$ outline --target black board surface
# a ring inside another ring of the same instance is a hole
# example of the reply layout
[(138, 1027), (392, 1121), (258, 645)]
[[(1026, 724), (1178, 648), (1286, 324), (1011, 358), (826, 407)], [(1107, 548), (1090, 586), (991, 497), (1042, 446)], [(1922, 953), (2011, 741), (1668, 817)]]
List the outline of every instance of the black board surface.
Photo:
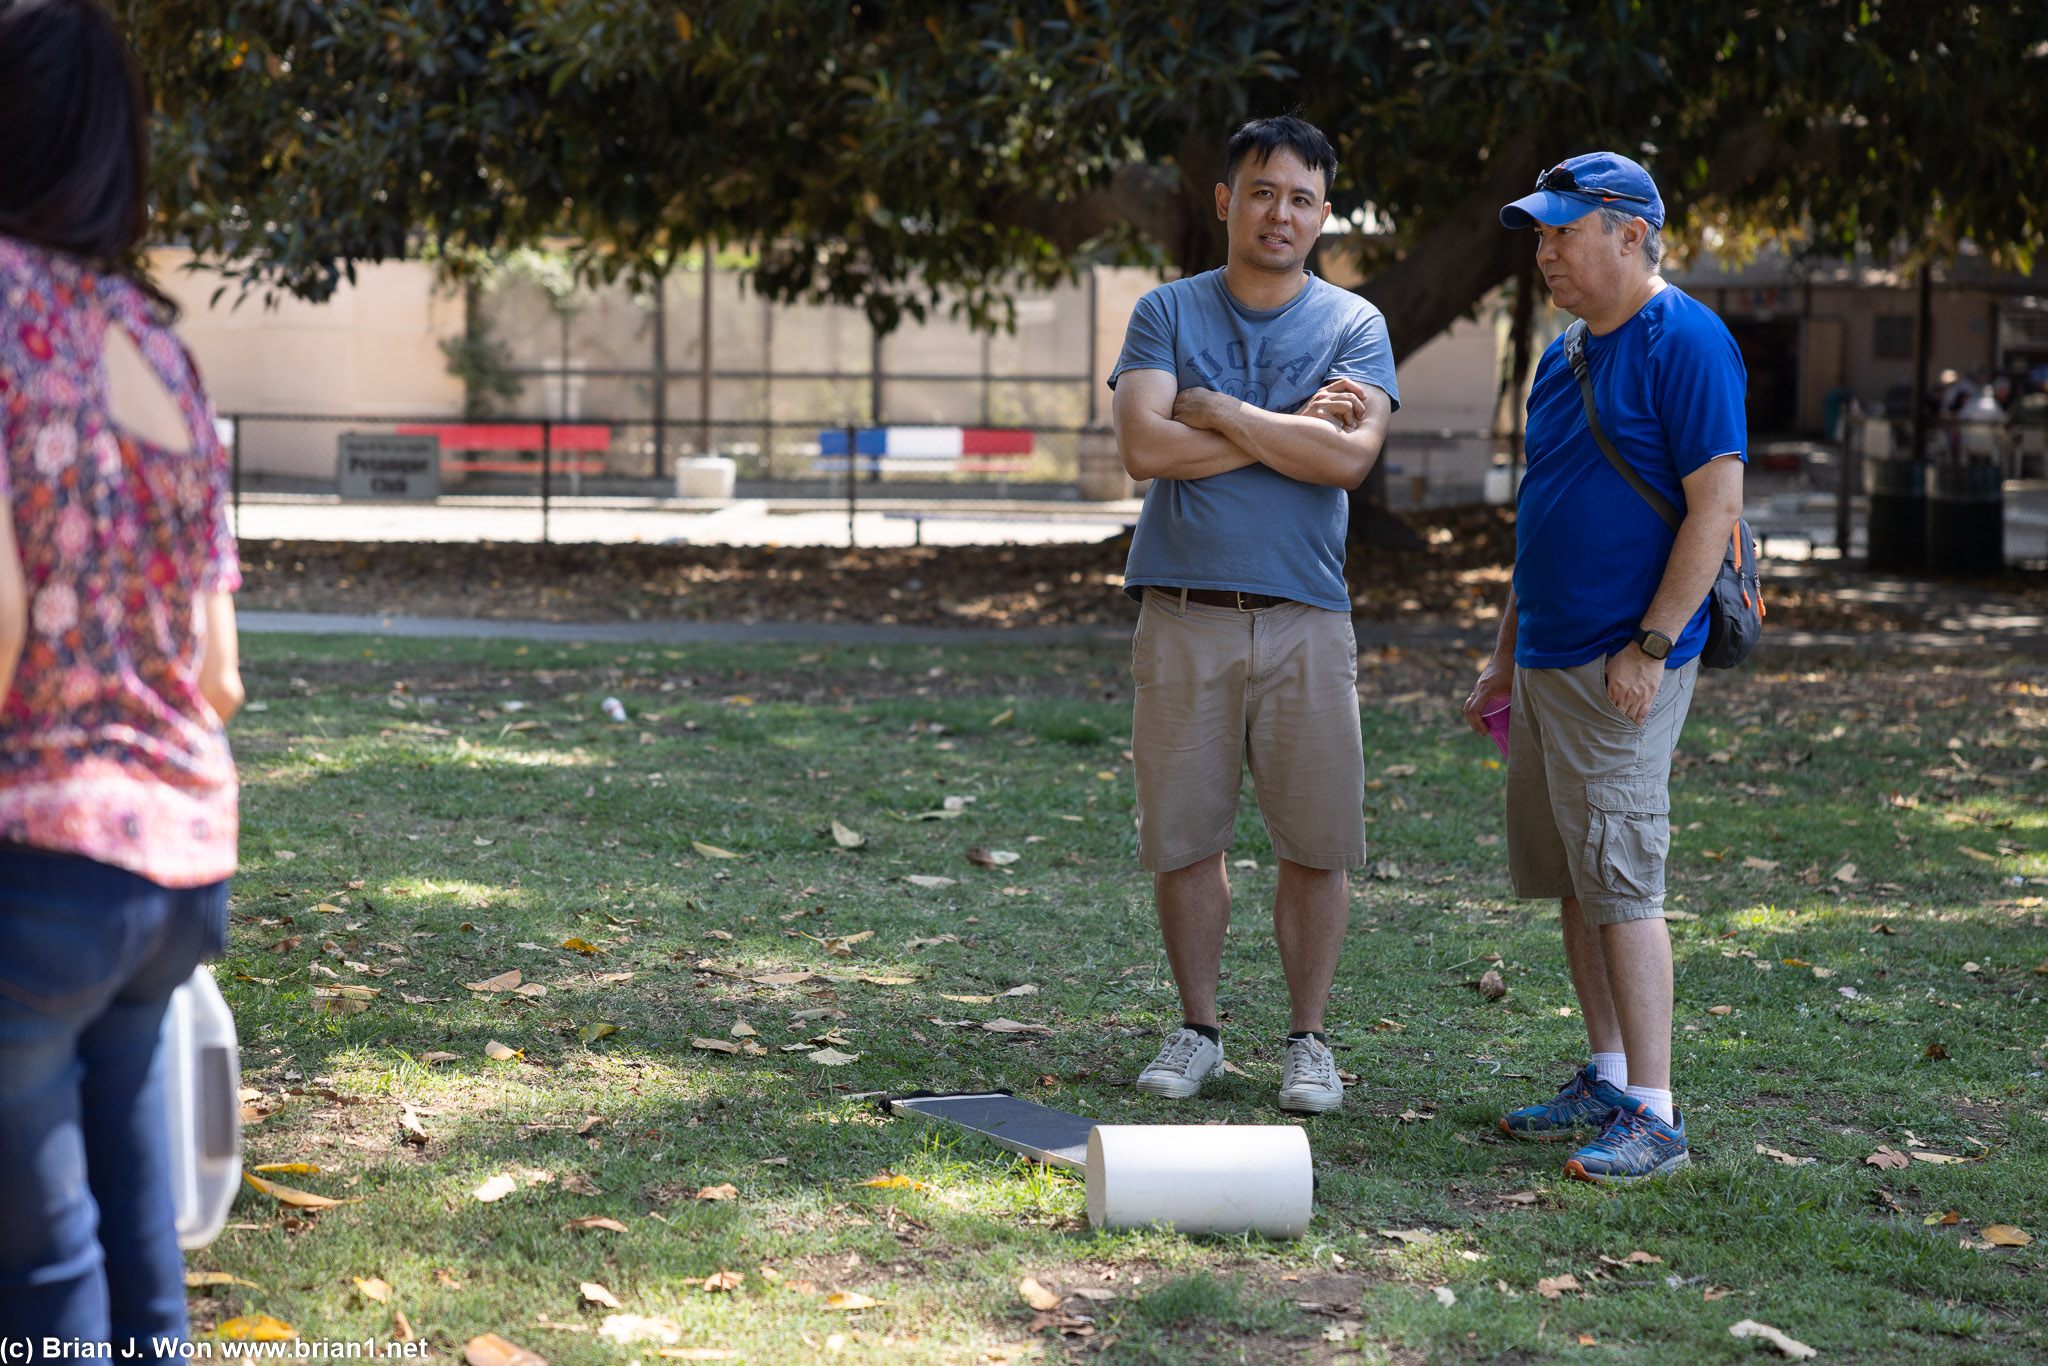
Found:
[(1077, 1172), (1085, 1171), (1089, 1133), (1100, 1121), (1036, 1104), (1004, 1093), (967, 1093), (944, 1095), (912, 1096), (888, 1101), (890, 1112), (940, 1120), (986, 1137), (1001, 1146), (1051, 1166)]

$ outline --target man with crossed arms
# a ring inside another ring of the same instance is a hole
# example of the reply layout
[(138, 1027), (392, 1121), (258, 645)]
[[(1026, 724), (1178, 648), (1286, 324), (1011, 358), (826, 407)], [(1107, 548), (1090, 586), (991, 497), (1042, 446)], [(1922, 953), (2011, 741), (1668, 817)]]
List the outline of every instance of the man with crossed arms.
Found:
[(1157, 287), (1138, 302), (1112, 379), (1116, 436), (1129, 474), (1152, 481), (1129, 553), (1125, 591), (1142, 602), (1131, 662), (1137, 688), (1133, 726), (1140, 864), (1154, 873), (1157, 910), (1184, 1017), (1135, 1084), (1148, 1094), (1187, 1099), (1222, 1061), (1216, 989), (1231, 903), (1223, 859), (1233, 837), (1242, 769), (1248, 757), (1279, 871), (1272, 917), (1291, 1001), (1280, 1107), (1311, 1114), (1340, 1108), (1344, 1090), (1325, 1038), (1324, 1014), (1349, 916), (1347, 869), (1365, 862), (1363, 761), (1349, 595), (1343, 577), (1348, 498), (1376, 459), (1398, 396), (1384, 319), (1369, 302), (1309, 274), (1303, 267), (1326, 221), (1337, 157), (1325, 136), (1302, 120), (1285, 116), (1248, 122), (1230, 140), (1215, 203), (1229, 240), (1225, 267)]
[(1663, 910), (1671, 761), (1691, 699), (1707, 628), (1706, 601), (1742, 509), (1746, 374), (1732, 337), (1716, 314), (1658, 277), (1664, 206), (1650, 174), (1630, 159), (1603, 151), (1569, 159), (1540, 176), (1535, 192), (1501, 209), (1504, 227), (1534, 230), (1536, 260), (1556, 305), (1585, 322), (1585, 359), (1601, 429), (1639, 477), (1685, 514), (1676, 535), (1600, 450), (1563, 337), (1546, 349), (1533, 378), (1526, 428), (1527, 471), (1518, 496), (1515, 571), (1495, 650), (1463, 707), (1469, 724), (1484, 732), (1483, 713), (1511, 692), (1506, 827), (1511, 878), (1519, 897), (1560, 899), (1567, 957), (1593, 1057), (1551, 1100), (1510, 1112), (1498, 1126), (1518, 1139), (1564, 1139), (1591, 1127), (1600, 1133), (1566, 1160), (1567, 1175), (1597, 1183), (1638, 1181), (1688, 1163), (1684, 1118), (1673, 1102), (1670, 1073), (1674, 965)]

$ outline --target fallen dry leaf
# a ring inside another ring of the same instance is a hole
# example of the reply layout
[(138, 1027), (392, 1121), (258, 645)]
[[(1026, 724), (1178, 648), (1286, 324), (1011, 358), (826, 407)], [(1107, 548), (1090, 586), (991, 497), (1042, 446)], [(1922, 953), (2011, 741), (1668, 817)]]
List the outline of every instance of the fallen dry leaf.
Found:
[(1409, 762), (1387, 766), (1383, 771), (1384, 776), (1398, 778), (1413, 776), (1418, 770), (1416, 765)]
[(1572, 1274), (1565, 1274), (1556, 1277), (1540, 1278), (1535, 1289), (1539, 1295), (1548, 1299), (1559, 1299), (1567, 1291), (1580, 1291), (1583, 1287)]
[(990, 1003), (996, 998), (992, 995), (959, 995), (940, 993), (940, 998), (958, 1003), (984, 1005)]
[(326, 1170), (315, 1163), (298, 1161), (257, 1164), (248, 1169), (255, 1172), (265, 1174), (319, 1174)]
[(1913, 1150), (1910, 1155), (1914, 1160), (1926, 1163), (1938, 1165), (1963, 1163), (1971, 1160), (1964, 1157), (1929, 1151)]
[(853, 1311), (876, 1306), (880, 1302), (859, 1292), (849, 1291), (839, 1291), (827, 1295), (821, 1303), (825, 1309), (839, 1311)]
[(1924, 1051), (1922, 1057), (1933, 1060), (1948, 1060), (1950, 1055), (1941, 1042), (1936, 1042), (1929, 1045)]
[(1478, 995), (1487, 1000), (1499, 1000), (1508, 993), (1501, 974), (1497, 971), (1489, 970), (1482, 975), (1477, 985)]
[(696, 1192), (694, 1198), (701, 1201), (726, 1201), (737, 1200), (739, 1192), (732, 1183), (723, 1183), (718, 1185), (703, 1187)]
[(431, 1136), (425, 1128), (422, 1119), (412, 1105), (408, 1103), (403, 1106), (399, 1121), (404, 1141), (415, 1146), (424, 1146), (431, 1141)]
[(559, 947), (587, 955), (595, 954), (601, 951), (597, 946), (580, 937), (571, 937), (561, 941)]
[(523, 1057), (523, 1051), (514, 1049), (496, 1040), (488, 1040), (484, 1049), (486, 1056), (496, 1061), (509, 1061)]
[(903, 1175), (885, 1171), (881, 1174), (858, 1184), (864, 1187), (889, 1188), (927, 1189), (926, 1184)]
[(1057, 1309), (1062, 1297), (1046, 1288), (1034, 1278), (1026, 1276), (1017, 1287), (1021, 1298), (1032, 1309), (1043, 1312)]
[(578, 1032), (579, 1040), (587, 1044), (592, 1043), (619, 1033), (620, 1029), (616, 1024), (606, 1021), (595, 1021), (582, 1027)]
[(1249, 1079), (1251, 1075), (1238, 1065), (1225, 1059), (1219, 1065), (1224, 1072)]
[(722, 1269), (706, 1279), (703, 1283), (703, 1289), (708, 1292), (735, 1292), (744, 1282), (744, 1273)]
[(835, 1048), (826, 1047), (806, 1054), (806, 1060), (824, 1066), (842, 1066), (858, 1060), (861, 1055), (845, 1053)]
[(762, 974), (746, 979), (755, 983), (773, 986), (796, 985), (815, 980), (820, 980), (818, 974), (808, 971), (793, 971)]
[(236, 1276), (230, 1273), (218, 1271), (186, 1272), (184, 1281), (187, 1288), (192, 1289), (216, 1286), (243, 1286), (259, 1289), (263, 1288), (260, 1284)]
[(1817, 1349), (1795, 1340), (1774, 1327), (1752, 1320), (1745, 1319), (1729, 1327), (1730, 1335), (1739, 1339), (1755, 1338), (1766, 1342), (1785, 1357), (1796, 1361), (1810, 1359), (1818, 1355)]
[(390, 1285), (380, 1278), (353, 1278), (353, 1285), (364, 1298), (379, 1304), (387, 1304), (392, 1291)]
[(1717, 1016), (1726, 1016), (1732, 1014), (1732, 1007), (1725, 1005), (1717, 1005), (1708, 1008), (1706, 1014)]
[(236, 1317), (218, 1324), (213, 1331), (217, 1338), (235, 1341), (288, 1341), (299, 1337), (298, 1329), (289, 1324), (264, 1313)]
[(287, 953), (297, 948), (303, 940), (304, 935), (293, 935), (278, 940), (268, 946), (269, 950), (280, 954)]
[(626, 1313), (605, 1316), (599, 1328), (598, 1336), (624, 1345), (648, 1341), (672, 1345), (680, 1341), (681, 1327), (671, 1320)]
[(1400, 1113), (1398, 1120), (1403, 1123), (1412, 1123), (1427, 1122), (1435, 1119), (1435, 1113), (1431, 1111), (1419, 1111), (1409, 1108)]
[(835, 819), (831, 822), (830, 831), (835, 842), (840, 848), (855, 849), (865, 846), (867, 838), (859, 832)]
[(713, 859), (730, 860), (744, 858), (741, 854), (716, 846), (693, 840), (692, 847), (702, 856)]
[(1033, 1034), (1050, 1035), (1055, 1032), (1048, 1027), (1027, 1024), (1003, 1017), (999, 1017), (982, 1023), (981, 1028), (986, 1031), (1004, 1034)]
[(2022, 1247), (2030, 1245), (2034, 1240), (2031, 1235), (2014, 1226), (2006, 1224), (1993, 1224), (1982, 1228), (1982, 1238), (1995, 1246)]
[(904, 880), (919, 887), (929, 889), (937, 889), (957, 885), (957, 880), (953, 878), (933, 875), (907, 875)]
[(580, 1173), (572, 1173), (563, 1177), (560, 1183), (561, 1190), (571, 1194), (586, 1196), (598, 1196), (604, 1193), (587, 1175)]
[(1533, 1191), (1505, 1193), (1497, 1198), (1503, 1203), (1525, 1206), (1535, 1206), (1538, 1202), (1539, 1196)]
[(1807, 1165), (1813, 1163), (1818, 1159), (1801, 1157), (1761, 1144), (1754, 1144), (1756, 1154), (1766, 1156), (1784, 1165)]
[(1910, 1159), (1907, 1153), (1882, 1145), (1864, 1159), (1864, 1163), (1881, 1169), (1907, 1169), (1910, 1165)]
[(393, 1313), (393, 1322), (392, 1339), (398, 1342), (412, 1342), (416, 1340), (416, 1334), (402, 1309), (395, 1309)]
[(1944, 1212), (1937, 1212), (1926, 1216), (1923, 1220), (1923, 1226), (1932, 1227), (1953, 1226), (1960, 1222), (1960, 1216), (1959, 1211), (1952, 1210)]
[(314, 1012), (338, 1015), (351, 1015), (368, 1011), (370, 1003), (366, 1000), (334, 994), (327, 994), (329, 989), (316, 988), (309, 1005)]
[(363, 1197), (353, 1197), (346, 1199), (336, 1199), (315, 1194), (264, 1180), (251, 1172), (245, 1171), (242, 1178), (258, 1191), (271, 1196), (282, 1204), (292, 1208), (315, 1209), (329, 1208), (351, 1203), (359, 1203)]
[(458, 1060), (459, 1055), (444, 1051), (431, 1051), (421, 1055), (420, 1060), (424, 1065), (432, 1066)]
[(754, 1037), (758, 1035), (758, 1031), (742, 1017), (737, 1019), (735, 1023), (728, 1032), (731, 1037), (737, 1038)]
[(1998, 861), (1997, 856), (1989, 853), (1984, 852), (1969, 846), (1958, 846), (1958, 851), (1967, 856), (1980, 861), (1994, 863)]
[(545, 1359), (535, 1352), (515, 1344), (496, 1334), (483, 1334), (469, 1340), (464, 1349), (464, 1358), (469, 1366), (547, 1366)]
[(991, 849), (983, 847), (975, 847), (968, 850), (966, 856), (970, 862), (982, 867), (1003, 867), (1018, 862), (1021, 856), (1013, 851)]
[(1436, 1236), (1427, 1227), (1412, 1229), (1382, 1229), (1376, 1230), (1380, 1236), (1399, 1242), (1405, 1245), (1424, 1242)]
[(514, 1177), (508, 1174), (500, 1173), (489, 1178), (472, 1192), (472, 1198), (483, 1203), (495, 1202), (517, 1190), (518, 1184)]
[(740, 1053), (740, 1044), (726, 1040), (693, 1037), (690, 1044), (694, 1049), (732, 1054)]
[(1779, 861), (1752, 856), (1746, 856), (1743, 861), (1741, 866), (1746, 869), (1765, 871), (1774, 870), (1780, 866)]
[(481, 981), (463, 984), (469, 991), (485, 993), (510, 992), (521, 985), (522, 978), (521, 970), (515, 968)]
[(600, 1283), (592, 1282), (582, 1282), (579, 1286), (581, 1295), (586, 1302), (610, 1309), (622, 1309), (623, 1305), (616, 1296)]
[(603, 1230), (622, 1233), (629, 1232), (628, 1227), (617, 1219), (606, 1216), (586, 1216), (569, 1221), (563, 1226), (565, 1231)]

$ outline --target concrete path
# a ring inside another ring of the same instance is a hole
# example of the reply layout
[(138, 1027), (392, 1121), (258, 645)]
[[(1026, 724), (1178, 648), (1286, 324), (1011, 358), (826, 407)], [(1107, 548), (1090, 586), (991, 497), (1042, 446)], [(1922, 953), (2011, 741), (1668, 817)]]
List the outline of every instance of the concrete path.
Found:
[[(555, 642), (686, 644), (836, 644), (840, 645), (1087, 644), (1121, 647), (1130, 641), (1129, 624), (1004, 628), (959, 628), (843, 623), (767, 622), (550, 622), (498, 619), (246, 611), (237, 615), (244, 633), (360, 634), (413, 638), (507, 639)], [(2048, 636), (2033, 619), (2007, 617), (1920, 631), (1850, 632), (1767, 631), (1758, 654), (1823, 650), (1917, 653), (1992, 648), (2030, 655), (2048, 654)], [(1492, 649), (1493, 626), (1423, 625), (1359, 621), (1354, 626), (1360, 648), (1429, 647), (1475, 651)]]

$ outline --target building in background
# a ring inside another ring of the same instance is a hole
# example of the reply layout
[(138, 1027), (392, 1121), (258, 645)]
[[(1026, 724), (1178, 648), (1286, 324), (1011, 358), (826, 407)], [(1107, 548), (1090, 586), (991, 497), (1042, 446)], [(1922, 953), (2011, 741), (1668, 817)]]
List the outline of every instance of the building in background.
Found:
[[(613, 439), (580, 487), (667, 479), (676, 461), (711, 452), (736, 458), (743, 480), (798, 485), (820, 479), (819, 430), (847, 425), (1031, 428), (1038, 433), (1030, 466), (1005, 473), (1009, 484), (1072, 484), (1079, 432), (1109, 422), (1107, 381), (1134, 304), (1158, 279), (1150, 270), (1095, 266), (1061, 288), (1018, 298), (1014, 333), (983, 334), (941, 312), (878, 339), (860, 311), (838, 305), (773, 304), (751, 293), (740, 260), (711, 266), (696, 256), (672, 273), (659, 293), (637, 293), (624, 284), (573, 288), (558, 269), (507, 267), (470, 295), (421, 261), (363, 266), (321, 306), (285, 298), (269, 304), (167, 249), (152, 256), (158, 281), (185, 309), (179, 329), (198, 360), (221, 414), (239, 419), (244, 487), (315, 489), (333, 479), (336, 444), (342, 431), (391, 432), (410, 422), (448, 422), (482, 409), (494, 418), (612, 425)], [(1403, 401), (1387, 456), (1395, 504), (1472, 500), (1493, 460), (1505, 311), (1491, 302), (1477, 319), (1461, 321), (1399, 368)], [(483, 338), (507, 397), (480, 394), (451, 372), (451, 349), (466, 336)]]

